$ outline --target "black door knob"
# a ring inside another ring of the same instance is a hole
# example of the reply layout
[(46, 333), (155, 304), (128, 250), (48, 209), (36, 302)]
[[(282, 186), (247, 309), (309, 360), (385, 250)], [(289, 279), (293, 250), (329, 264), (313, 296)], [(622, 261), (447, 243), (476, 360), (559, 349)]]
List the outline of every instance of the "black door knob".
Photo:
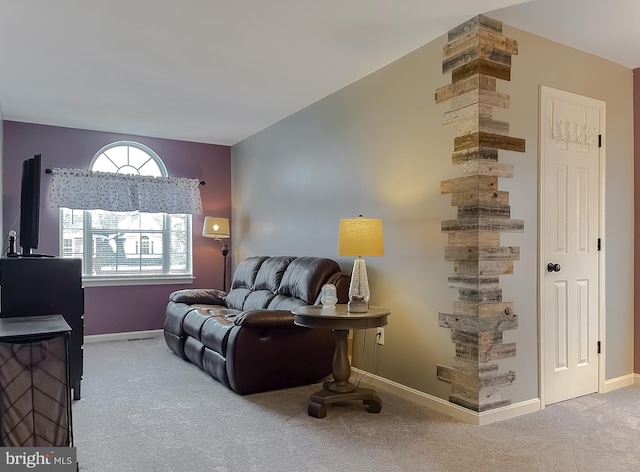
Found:
[(548, 272), (558, 272), (562, 269), (561, 268), (560, 264), (554, 263), (548, 263), (547, 268)]

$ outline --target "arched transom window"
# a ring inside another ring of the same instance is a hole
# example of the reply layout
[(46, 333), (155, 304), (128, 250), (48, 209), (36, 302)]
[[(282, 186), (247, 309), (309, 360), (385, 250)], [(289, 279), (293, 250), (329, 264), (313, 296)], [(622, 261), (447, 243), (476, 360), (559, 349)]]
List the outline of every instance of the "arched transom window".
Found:
[(106, 146), (98, 151), (91, 162), (90, 170), (95, 171), (128, 174), (134, 174), (161, 177), (167, 177), (167, 171), (161, 159), (149, 148), (138, 143), (128, 142), (117, 142)]

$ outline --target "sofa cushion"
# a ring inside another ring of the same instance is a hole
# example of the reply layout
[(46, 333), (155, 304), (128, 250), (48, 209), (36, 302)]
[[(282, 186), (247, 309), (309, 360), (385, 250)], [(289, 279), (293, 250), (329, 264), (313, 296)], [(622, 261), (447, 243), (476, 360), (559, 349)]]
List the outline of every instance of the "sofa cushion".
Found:
[(333, 274), (340, 271), (339, 265), (334, 261), (329, 259), (313, 257), (298, 257), (289, 264), (283, 276), (278, 292), (279, 295), (287, 296), (297, 298), (303, 300), (306, 304), (311, 305), (315, 304), (321, 290), (322, 286), (329, 277)]
[(250, 257), (239, 263), (234, 272), (231, 292), (235, 289), (241, 288), (253, 290), (257, 274), (261, 266), (268, 257), (266, 256), (257, 256), (253, 257)]
[(268, 290), (258, 290), (250, 293), (246, 298), (243, 305), (243, 310), (250, 310), (265, 309), (269, 305), (271, 301), (276, 295), (272, 292)]
[(225, 303), (228, 308), (238, 310), (242, 310), (246, 299), (252, 290), (248, 288), (233, 288), (229, 293), (226, 298)]
[(226, 357), (226, 349), (229, 330), (235, 325), (234, 322), (235, 315), (229, 316), (221, 316), (209, 317), (202, 326), (200, 338), (203, 345), (224, 357)]
[(255, 278), (254, 290), (266, 290), (275, 294), (280, 286), (283, 275), (291, 262), (296, 257), (286, 256), (280, 256), (276, 257), (271, 257), (263, 262)]
[(206, 309), (200, 307), (200, 311), (202, 314), (206, 314), (213, 317), (220, 317), (233, 318), (241, 312), (238, 310), (232, 309), (221, 306), (207, 306)]
[(301, 306), (308, 305), (308, 303), (300, 299), (282, 295), (276, 295), (269, 304), (267, 308), (269, 310), (291, 310), (297, 307)]
[(187, 314), (184, 319), (182, 328), (184, 332), (199, 341), (200, 339), (201, 329), (206, 319), (210, 316), (206, 310), (198, 309), (194, 309)]
[(203, 361), (204, 347), (202, 343), (198, 341), (191, 337), (187, 337), (184, 345), (184, 349), (185, 357), (189, 359), (193, 363), (202, 368), (203, 366)]

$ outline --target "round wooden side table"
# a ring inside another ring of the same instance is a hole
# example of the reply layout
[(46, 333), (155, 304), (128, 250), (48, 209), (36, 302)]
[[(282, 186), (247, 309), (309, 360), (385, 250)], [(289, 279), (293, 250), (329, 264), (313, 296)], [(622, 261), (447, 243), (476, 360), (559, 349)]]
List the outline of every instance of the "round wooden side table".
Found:
[(340, 304), (330, 310), (319, 305), (298, 307), (292, 310), (295, 325), (311, 328), (330, 329), (334, 332), (336, 343), (332, 367), (333, 380), (324, 382), (322, 390), (311, 395), (308, 411), (309, 415), (318, 418), (325, 418), (327, 405), (338, 402), (360, 400), (367, 406), (367, 411), (374, 413), (380, 413), (382, 406), (382, 402), (374, 389), (361, 388), (349, 381), (351, 367), (348, 357), (348, 336), (349, 330), (374, 328), (387, 325), (387, 318), (390, 313), (388, 309), (369, 305), (368, 311), (363, 313), (354, 313), (348, 312), (346, 304)]

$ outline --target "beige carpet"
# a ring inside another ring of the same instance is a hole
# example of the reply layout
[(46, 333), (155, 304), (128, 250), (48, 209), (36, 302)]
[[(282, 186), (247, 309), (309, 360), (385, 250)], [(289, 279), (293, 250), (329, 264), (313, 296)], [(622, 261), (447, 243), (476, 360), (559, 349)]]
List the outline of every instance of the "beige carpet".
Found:
[(383, 391), (379, 392), (384, 404), (381, 414), (367, 414), (359, 401), (331, 406), (325, 419), (311, 418), (306, 412), (309, 395), (318, 389), (317, 385), (242, 397), (225, 388), (196, 367), (180, 359), (167, 349), (162, 339), (86, 344), (82, 399), (73, 404), (74, 435), (81, 472), (137, 472), (282, 471), (287, 472), (344, 470), (355, 471), (590, 471), (640, 471), (640, 386), (629, 387), (605, 394), (588, 396), (549, 406), (543, 411), (485, 426), (468, 425)]

